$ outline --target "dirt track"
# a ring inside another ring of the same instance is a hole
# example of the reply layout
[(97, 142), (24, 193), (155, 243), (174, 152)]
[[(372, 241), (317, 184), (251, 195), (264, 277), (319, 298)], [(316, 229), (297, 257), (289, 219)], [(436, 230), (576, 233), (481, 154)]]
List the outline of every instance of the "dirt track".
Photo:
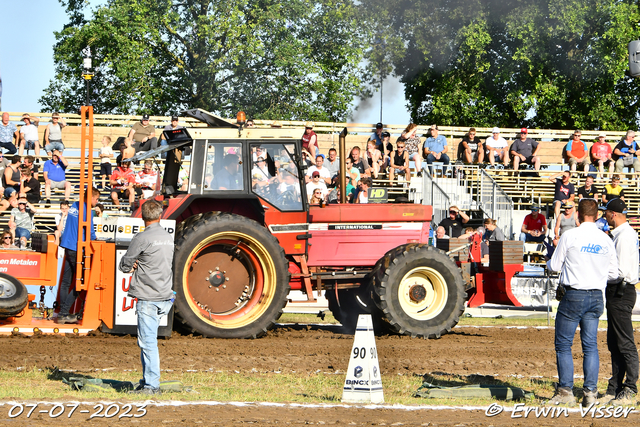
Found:
[[(551, 378), (557, 374), (553, 346), (553, 329), (455, 328), (453, 333), (438, 340), (423, 340), (394, 336), (378, 337), (377, 343), (381, 372), (385, 375), (441, 372), (464, 375), (475, 373), (496, 376), (504, 380), (514, 375)], [(353, 337), (338, 333), (335, 328), (298, 328), (278, 327), (263, 338), (256, 340), (218, 340), (179, 336), (160, 341), (162, 368), (175, 370), (213, 370), (249, 372), (254, 369), (260, 372), (293, 371), (301, 375), (318, 372), (346, 371)], [(154, 424), (168, 418), (184, 425), (200, 425), (198, 421), (223, 425), (251, 423), (260, 425), (281, 424), (316, 424), (389, 425), (399, 422), (405, 425), (419, 425), (430, 422), (434, 425), (517, 425), (505, 414), (492, 418), (486, 417), (483, 411), (407, 411), (403, 410), (351, 408), (310, 409), (251, 406), (242, 408), (226, 406), (198, 406), (154, 408), (148, 416), (137, 421)], [(15, 336), (0, 338), (0, 346), (4, 349), (0, 369), (56, 367), (81, 371), (110, 368), (118, 370), (140, 369), (139, 352), (135, 338), (99, 335), (87, 337), (44, 336), (28, 338)], [(627, 420), (602, 420), (582, 419), (579, 413), (562, 420), (540, 419), (517, 420), (520, 425), (603, 425), (637, 423), (640, 415), (634, 412)], [(601, 360), (601, 378), (607, 378), (610, 373), (609, 355), (606, 348), (605, 333), (599, 333)], [(577, 337), (574, 356), (577, 373), (581, 373), (581, 356)], [(0, 420), (5, 419), (6, 410), (2, 409)], [(60, 425), (60, 420), (51, 420), (51, 425)], [(40, 424), (48, 425), (49, 420), (42, 419)]]

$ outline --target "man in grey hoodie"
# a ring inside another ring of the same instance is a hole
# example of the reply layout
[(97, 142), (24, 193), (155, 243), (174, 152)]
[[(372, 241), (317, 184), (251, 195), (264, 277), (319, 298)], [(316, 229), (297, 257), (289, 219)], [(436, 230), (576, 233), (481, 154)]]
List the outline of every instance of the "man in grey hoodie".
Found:
[(148, 200), (141, 206), (142, 216), (145, 223), (144, 231), (134, 236), (126, 253), (120, 262), (119, 269), (123, 272), (133, 274), (128, 294), (130, 298), (137, 298), (136, 308), (138, 344), (141, 350), (141, 357), (143, 372), (143, 377), (138, 388), (134, 393), (147, 394), (159, 394), (160, 364), (157, 343), (157, 333), (161, 317), (171, 310), (173, 294), (172, 287), (172, 270), (174, 247), (174, 239), (159, 223), (163, 209), (161, 204), (154, 200)]

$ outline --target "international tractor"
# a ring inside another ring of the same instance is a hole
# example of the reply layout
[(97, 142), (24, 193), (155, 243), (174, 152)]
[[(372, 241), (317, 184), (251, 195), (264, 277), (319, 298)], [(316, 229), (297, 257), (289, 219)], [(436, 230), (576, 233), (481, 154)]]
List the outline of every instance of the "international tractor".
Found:
[[(474, 306), (488, 301), (519, 305), (510, 294), (509, 283), (514, 273), (522, 269), (522, 257), (508, 258), (508, 251), (491, 253), (497, 263), (488, 269), (480, 264), (480, 241), (461, 242), (461, 247), (442, 250), (428, 244), (432, 207), (406, 203), (355, 204), (341, 203), (309, 206), (299, 129), (243, 127), (243, 120), (227, 121), (201, 110), (188, 110), (184, 114), (198, 119), (206, 125), (163, 132), (169, 144), (152, 152), (136, 154), (135, 162), (166, 153), (161, 191), (154, 197), (164, 205), (163, 225), (175, 235), (175, 255), (173, 267), (174, 309), (163, 325), (165, 336), (173, 328), (207, 337), (256, 338), (270, 329), (281, 315), (291, 289), (301, 291), (313, 302), (317, 293), (324, 292), (335, 318), (352, 329), (359, 313), (372, 313), (376, 330), (427, 338), (441, 337), (456, 325), (467, 301)], [(34, 295), (28, 295), (24, 285), (53, 286), (57, 281), (55, 246), (51, 236), (35, 235), (31, 250), (0, 250), (0, 332), (42, 333), (71, 332), (82, 334), (98, 328), (111, 333), (135, 333), (135, 301), (126, 296), (129, 276), (117, 271), (117, 264), (132, 236), (143, 229), (139, 206), (130, 217), (99, 225), (100, 241), (84, 241), (80, 235), (75, 286), (82, 293), (73, 311), (79, 313), (78, 324), (57, 325)], [(92, 163), (92, 107), (82, 107), (81, 187), (91, 183), (91, 173), (83, 165)], [(185, 157), (189, 157), (187, 190), (178, 184)], [(339, 136), (340, 159), (345, 159), (346, 128)], [(85, 218), (80, 227), (87, 233), (90, 224)], [(2, 265), (25, 266), (3, 270)], [(342, 162), (340, 177), (346, 176)], [(343, 177), (340, 188), (346, 188)]]

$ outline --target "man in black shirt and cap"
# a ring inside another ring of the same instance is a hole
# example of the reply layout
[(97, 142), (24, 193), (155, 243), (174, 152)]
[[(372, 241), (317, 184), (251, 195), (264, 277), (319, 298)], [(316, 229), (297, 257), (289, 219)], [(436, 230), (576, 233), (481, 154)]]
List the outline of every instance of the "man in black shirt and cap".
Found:
[(462, 233), (463, 229), (463, 224), (466, 224), (469, 220), (469, 216), (463, 212), (459, 210), (457, 206), (451, 206), (449, 210), (449, 216), (441, 221), (438, 225), (444, 227), (445, 233), (449, 236), (453, 238), (459, 237)]

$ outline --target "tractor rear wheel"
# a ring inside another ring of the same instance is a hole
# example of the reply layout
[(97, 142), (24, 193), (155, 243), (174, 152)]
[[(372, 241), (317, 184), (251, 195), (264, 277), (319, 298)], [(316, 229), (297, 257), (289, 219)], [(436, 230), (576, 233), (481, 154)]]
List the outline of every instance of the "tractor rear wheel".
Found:
[(405, 245), (388, 252), (378, 263), (374, 281), (376, 303), (382, 311), (383, 320), (387, 322), (392, 331), (414, 337), (437, 338), (451, 330), (457, 323), (464, 310), (464, 304), (466, 296), (462, 275), (456, 264), (443, 252), (433, 247), (425, 245)]
[(289, 278), (288, 265), (283, 250), (276, 239), (265, 227), (246, 217), (226, 213), (218, 214), (209, 213), (204, 215), (179, 231), (176, 239), (174, 271), (174, 289), (176, 293), (175, 310), (176, 319), (186, 330), (209, 337), (230, 338), (255, 338), (264, 334), (282, 314), (289, 290)]
[(19, 280), (5, 273), (0, 273), (0, 317), (9, 317), (17, 315), (24, 310), (28, 302), (28, 292), (25, 285)]

